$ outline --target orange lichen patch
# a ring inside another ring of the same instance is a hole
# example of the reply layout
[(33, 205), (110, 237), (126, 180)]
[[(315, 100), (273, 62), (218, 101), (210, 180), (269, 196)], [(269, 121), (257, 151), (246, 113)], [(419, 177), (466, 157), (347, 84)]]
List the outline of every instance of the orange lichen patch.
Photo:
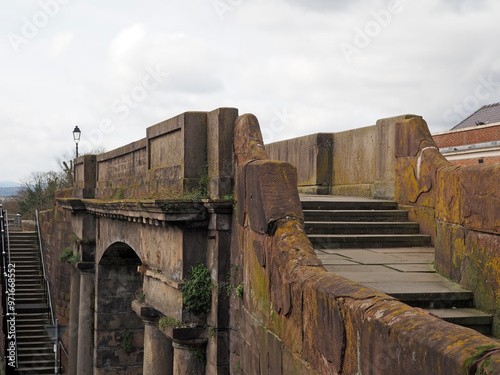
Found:
[(238, 164), (250, 160), (258, 160), (267, 159), (268, 157), (264, 147), (263, 139), (257, 118), (252, 114), (245, 114), (238, 117), (235, 122), (234, 133), (234, 149)]
[(406, 157), (417, 156), (418, 152), (424, 148), (429, 147), (437, 147), (428, 129), (427, 123), (419, 115), (408, 119), (400, 121), (396, 124), (396, 148), (395, 152), (397, 157)]
[(464, 167), (459, 170), (459, 176), (462, 193), (462, 199), (463, 225), (468, 228), (485, 232), (500, 234), (500, 164), (492, 165)]
[(419, 193), (419, 185), (416, 177), (415, 166), (415, 162), (413, 159), (405, 158), (406, 159), (401, 158), (397, 160), (396, 169), (395, 194), (395, 199), (401, 204), (413, 204), (417, 200)]
[(351, 373), (392, 374), (462, 374), (463, 364), (474, 352), (477, 346), (494, 344), (495, 341), (469, 329), (447, 323), (426, 313), (410, 307), (397, 301), (374, 300), (368, 310), (364, 301), (346, 299), (342, 305), (345, 320), (350, 323), (347, 336), (346, 361), (344, 369), (345, 373)]
[(458, 224), (462, 224), (462, 218), (461, 193), (459, 176), (458, 172), (459, 168), (451, 165), (440, 169), (437, 173), (437, 184), (436, 215), (436, 219), (450, 223)]

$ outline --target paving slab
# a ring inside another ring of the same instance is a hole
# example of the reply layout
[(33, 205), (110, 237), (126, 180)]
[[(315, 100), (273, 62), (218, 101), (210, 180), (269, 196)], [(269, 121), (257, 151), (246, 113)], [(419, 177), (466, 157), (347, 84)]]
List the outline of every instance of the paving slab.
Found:
[(350, 272), (340, 271), (338, 274), (349, 279), (363, 284), (370, 283), (387, 283), (391, 284), (391, 288), (394, 289), (401, 283), (420, 283), (424, 284), (431, 283), (440, 283), (444, 281), (442, 276), (441, 276), (436, 273), (411, 273), (401, 272), (394, 270), (387, 269), (381, 272)]
[(399, 296), (410, 294), (419, 294), (423, 295), (430, 294), (440, 294), (444, 300), (448, 294), (461, 293), (471, 294), (471, 292), (462, 288), (458, 285), (443, 278), (445, 281), (437, 282), (425, 282), (419, 283), (411, 282), (400, 282), (396, 283), (392, 282), (376, 282), (362, 283), (365, 285), (377, 289), (400, 299)]
[(393, 248), (366, 248), (366, 250), (370, 250), (375, 252), (384, 253), (430, 253), (434, 254), (435, 251), (433, 247), (397, 247)]
[[(393, 254), (389, 254), (379, 253), (371, 250), (365, 249), (324, 249), (324, 251), (330, 254), (334, 254), (343, 256), (348, 259), (362, 264), (389, 264), (412, 263), (428, 263), (434, 261), (434, 255), (429, 253), (422, 253), (422, 257), (420, 261), (416, 261), (417, 258), (413, 257), (413, 259), (407, 259)], [(428, 259), (433, 258), (430, 260)]]
[(338, 256), (328, 255), (330, 256), (318, 256), (319, 260), (323, 263), (324, 266), (331, 265), (357, 265), (360, 263), (357, 263), (344, 257)]
[(334, 265), (327, 267), (327, 271), (339, 274), (341, 273), (362, 272), (368, 273), (371, 272), (382, 272), (391, 270), (394, 272), (400, 272), (393, 269), (388, 268), (383, 265), (372, 265), (352, 264), (349, 265)]
[(391, 268), (397, 270), (401, 272), (406, 272), (410, 273), (415, 272), (436, 273), (437, 272), (434, 267), (433, 263), (426, 263), (424, 264), (386, 264), (385, 267)]

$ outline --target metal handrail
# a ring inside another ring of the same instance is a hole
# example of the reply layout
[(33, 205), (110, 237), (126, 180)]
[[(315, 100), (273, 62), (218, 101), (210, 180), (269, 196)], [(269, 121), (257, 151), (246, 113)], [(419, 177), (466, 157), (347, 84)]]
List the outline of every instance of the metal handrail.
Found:
[[(56, 323), (53, 311), (51, 294), (50, 287), (50, 283), (48, 279), (47, 279), (44, 259), (43, 254), (43, 250), (41, 234), (39, 219), (38, 210), (35, 210), (36, 221), (38, 238), (39, 240), (40, 253), (42, 265), (43, 276), (46, 283), (51, 320), (53, 326)], [(57, 339), (58, 347), (62, 348), (66, 356), (69, 358), (69, 355), (66, 350), (61, 340)], [(57, 355), (56, 360), (57, 362)], [(60, 364), (57, 365), (60, 366)]]
[[(9, 233), (8, 212), (4, 210), (4, 214), (2, 216), (4, 220), (4, 228), (6, 228), (7, 247), (8, 261), (8, 266), (10, 269), (11, 262), (10, 239)], [(15, 339), (16, 343), (15, 344), (15, 367), (18, 368), (18, 356), (17, 337)], [(6, 290), (5, 294), (6, 296), (10, 293), (8, 287), (8, 281), (4, 275), (5, 280), (5, 284)], [(6, 313), (6, 316), (14, 315), (14, 319), (16, 315), (17, 315), (15, 309), (15, 302), (14, 304), (14, 309), (12, 313)], [(5, 267), (4, 270), (5, 274), (7, 273)], [(8, 309), (8, 304), (6, 304), (6, 308)], [(16, 327), (16, 325), (14, 322), (14, 327)], [(5, 255), (2, 256), (5, 258)], [(17, 336), (17, 332), (16, 331), (16, 336)], [(15, 301), (15, 297), (14, 300)]]
[(46, 283), (48, 299), (51, 319), (53, 326), (55, 323), (51, 297), (50, 284), (49, 280), (47, 279), (46, 272), (45, 264), (43, 255), (43, 251), (41, 235), (39, 220), (38, 210), (35, 210), (36, 221), (38, 238), (39, 242), (41, 260), (42, 264), (42, 270), (44, 279)]

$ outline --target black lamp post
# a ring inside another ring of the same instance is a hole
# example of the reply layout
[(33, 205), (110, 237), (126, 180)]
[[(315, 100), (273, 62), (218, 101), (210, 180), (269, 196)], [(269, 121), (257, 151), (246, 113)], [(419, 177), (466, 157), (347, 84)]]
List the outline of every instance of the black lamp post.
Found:
[(76, 157), (78, 157), (78, 144), (80, 140), (81, 132), (77, 125), (74, 129), (73, 132), (73, 137), (76, 144)]

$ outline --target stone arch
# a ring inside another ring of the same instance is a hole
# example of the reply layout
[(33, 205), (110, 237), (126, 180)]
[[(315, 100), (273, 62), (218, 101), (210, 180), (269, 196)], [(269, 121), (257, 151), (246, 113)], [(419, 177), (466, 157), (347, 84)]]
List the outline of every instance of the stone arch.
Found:
[(142, 373), (144, 342), (144, 327), (142, 321), (132, 310), (132, 302), (137, 296), (142, 287), (142, 279), (137, 267), (143, 263), (133, 248), (123, 242), (115, 242), (105, 250), (96, 268), (95, 309), (95, 369), (94, 374), (122, 374), (125, 370), (130, 371), (135, 367), (137, 374)]

